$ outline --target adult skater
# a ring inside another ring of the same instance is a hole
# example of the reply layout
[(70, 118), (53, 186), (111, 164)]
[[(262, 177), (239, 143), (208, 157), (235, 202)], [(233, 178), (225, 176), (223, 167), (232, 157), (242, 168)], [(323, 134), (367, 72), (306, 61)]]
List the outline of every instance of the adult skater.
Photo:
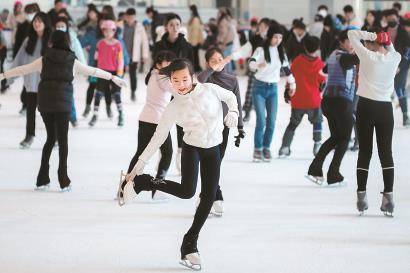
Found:
[[(391, 95), (394, 91), (394, 79), (401, 59), (401, 55), (394, 48), (391, 42), (389, 33), (383, 32), (376, 33), (354, 30), (348, 32), (349, 38), (356, 53), (360, 60), (359, 81), (359, 85), (357, 93), (359, 98), (357, 109), (357, 127), (359, 139), (359, 154), (357, 164), (357, 208), (361, 213), (368, 209), (368, 205), (366, 193), (366, 189), (370, 160), (372, 155), (373, 139), (373, 133), (375, 129), (379, 157), (383, 171), (384, 189), (382, 193), (382, 203), (380, 209), (386, 214), (392, 214), (394, 210), (393, 193), (394, 171), (394, 166), (392, 154), (392, 139), (394, 123), (393, 111), (391, 101)], [(361, 40), (365, 41), (363, 46)]]
[(69, 191), (71, 182), (67, 173), (67, 162), (68, 148), (67, 137), (69, 125), (69, 117), (73, 101), (73, 87), (72, 82), (75, 74), (82, 74), (112, 80), (119, 85), (126, 85), (123, 80), (105, 71), (95, 68), (89, 67), (76, 60), (75, 55), (70, 48), (70, 39), (68, 33), (57, 30), (52, 34), (51, 39), (52, 47), (46, 50), (44, 55), (33, 62), (26, 65), (20, 66), (0, 74), (0, 80), (33, 73), (40, 73), (40, 80), (38, 88), (38, 107), (44, 122), (47, 133), (47, 139), (43, 149), (40, 169), (37, 178), (36, 189), (41, 190), (45, 190), (49, 188), (50, 181), (49, 174), (49, 159), (57, 137), (59, 148), (59, 158), (58, 179), (62, 191)]
[[(141, 155), (133, 169), (120, 184), (120, 190), (125, 202), (133, 191), (138, 194), (142, 191), (158, 190), (185, 199), (192, 198), (195, 194), (199, 170), (201, 175), (201, 198), (192, 225), (184, 237), (181, 248), (181, 263), (185, 266), (199, 270), (201, 266), (201, 262), (197, 247), (198, 235), (210, 212), (214, 201), (219, 181), (221, 156), (220, 151), (220, 144), (222, 140), (223, 123), (231, 128), (237, 126), (238, 116), (237, 99), (232, 92), (210, 83), (193, 83), (193, 76), (194, 70), (192, 65), (189, 61), (182, 59), (177, 59), (161, 72), (169, 77), (175, 94), (173, 99), (167, 107), (158, 125), (155, 133), (147, 147)], [(151, 176), (143, 173), (144, 167), (152, 156), (165, 140), (174, 123), (179, 124), (184, 130), (181, 166), (182, 173), (181, 184), (169, 180), (155, 179)], [(228, 105), (229, 111), (224, 120), (221, 100)]]
[(355, 92), (356, 69), (355, 64), (357, 58), (352, 53), (353, 49), (347, 35), (347, 31), (342, 31), (339, 36), (339, 46), (329, 57), (327, 61), (328, 71), (328, 80), (323, 95), (321, 105), (323, 113), (327, 118), (331, 135), (322, 145), (309, 167), (308, 174), (308, 178), (314, 182), (320, 184), (324, 183), (322, 167), (327, 155), (334, 149), (335, 150), (331, 164), (327, 173), (327, 182), (329, 185), (343, 182), (344, 178), (339, 171), (341, 163), (349, 143), (353, 122), (353, 100)]
[[(199, 82), (204, 83), (206, 82), (215, 84), (223, 88), (231, 91), (235, 94), (239, 111), (238, 124), (237, 128), (238, 130), (238, 136), (235, 137), (240, 141), (240, 139), (245, 137), (245, 131), (243, 130), (242, 109), (238, 79), (232, 74), (227, 72), (224, 68), (231, 60), (229, 57), (224, 59), (223, 51), (217, 47), (208, 49), (205, 55), (205, 58), (207, 69), (199, 74), (197, 77)], [(212, 213), (221, 217), (224, 211), (223, 202), (223, 196), (219, 184), (216, 194), (216, 198), (213, 204)], [(221, 161), (224, 157), (228, 142), (230, 128), (225, 125), (223, 131), (223, 139), (220, 145)], [(228, 112), (228, 108), (226, 104), (222, 102), (223, 108), (223, 115), (226, 116)], [(239, 143), (237, 143), (238, 147)]]

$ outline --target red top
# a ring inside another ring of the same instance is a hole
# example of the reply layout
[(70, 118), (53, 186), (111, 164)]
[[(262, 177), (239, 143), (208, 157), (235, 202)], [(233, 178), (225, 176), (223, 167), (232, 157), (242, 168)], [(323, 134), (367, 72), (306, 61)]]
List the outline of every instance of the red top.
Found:
[(97, 61), (97, 67), (106, 71), (112, 72), (116, 72), (118, 76), (122, 76), (123, 74), (124, 63), (123, 58), (123, 53), (121, 44), (117, 39), (113, 44), (109, 44), (103, 39), (97, 43), (95, 57)]
[(297, 57), (296, 57), (292, 63), (291, 68), (292, 73), (296, 81), (296, 93), (292, 96), (291, 101), (292, 108), (299, 109), (314, 109), (320, 107), (321, 100), (321, 96), (319, 88), (320, 84), (327, 79), (319, 73), (325, 65), (319, 57), (313, 58), (304, 54), (301, 54)]

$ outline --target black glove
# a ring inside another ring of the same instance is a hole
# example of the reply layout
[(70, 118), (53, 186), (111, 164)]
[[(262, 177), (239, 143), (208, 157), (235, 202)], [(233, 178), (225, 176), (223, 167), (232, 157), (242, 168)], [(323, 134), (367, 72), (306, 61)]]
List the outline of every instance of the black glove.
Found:
[(238, 135), (234, 137), (236, 138), (235, 142), (235, 146), (238, 147), (240, 146), (240, 142), (242, 138), (244, 138), (246, 134), (244, 130), (242, 129), (244, 128), (238, 128)]
[(288, 82), (287, 82), (285, 86), (284, 95), (284, 99), (286, 103), (289, 103), (291, 99), (290, 95), (289, 97), (289, 92), (290, 86)]

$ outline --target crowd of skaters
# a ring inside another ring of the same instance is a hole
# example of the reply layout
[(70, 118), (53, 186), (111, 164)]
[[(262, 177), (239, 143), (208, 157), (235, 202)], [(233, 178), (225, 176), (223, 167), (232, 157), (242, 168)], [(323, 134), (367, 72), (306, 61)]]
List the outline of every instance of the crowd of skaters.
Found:
[[(279, 157), (291, 156), (291, 144), (298, 126), (306, 114), (312, 126), (313, 152), (314, 158), (307, 171), (307, 178), (318, 184), (340, 184), (346, 182), (339, 169), (350, 142), (353, 128), (355, 133), (351, 151), (359, 151), (357, 166), (357, 208), (361, 213), (367, 209), (366, 183), (375, 129), (384, 183), (381, 211), (392, 214), (394, 207), (393, 197), (394, 167), (392, 152), (393, 117), (392, 104), (396, 99), (403, 115), (402, 125), (410, 127), (406, 89), (410, 52), (410, 13), (401, 14), (401, 3), (395, 3), (391, 9), (380, 11), (368, 10), (364, 20), (360, 20), (350, 5), (344, 6), (343, 14), (331, 15), (325, 5), (319, 6), (313, 23), (307, 25), (302, 17), (294, 19), (290, 29), (272, 18), (251, 18), (248, 26), (240, 26), (227, 8), (220, 8), (216, 17), (203, 22), (195, 5), (189, 7), (191, 15), (184, 28), (182, 18), (176, 13), (159, 13), (153, 6), (146, 9), (147, 19), (139, 23), (134, 7), (116, 15), (112, 6), (105, 5), (101, 9), (90, 3), (85, 18), (76, 25), (62, 0), (56, 0), (54, 8), (47, 13), (42, 12), (36, 3), (24, 5), (16, 0), (12, 13), (2, 15), (0, 30), (1, 74), (1, 92), (5, 94), (10, 87), (16, 88), (12, 78), (24, 76), (20, 113), (26, 115), (26, 134), (19, 147), (28, 149), (34, 141), (37, 106), (47, 128), (47, 140), (44, 148), (36, 185), (36, 190), (47, 190), (50, 184), (48, 163), (53, 145), (58, 142), (60, 159), (58, 171), (60, 186), (63, 191), (69, 191), (71, 182), (67, 173), (67, 137), (69, 121), (74, 128), (78, 125), (72, 82), (76, 74), (89, 75), (84, 117), (91, 115), (89, 127), (96, 126), (99, 116), (100, 101), (104, 97), (108, 119), (113, 117), (111, 106), (113, 99), (118, 111), (117, 126), (124, 126), (124, 112), (122, 90), (126, 85), (122, 77), (129, 72), (130, 101), (137, 101), (138, 73), (150, 68), (145, 80), (147, 97), (139, 117), (138, 148), (118, 189), (118, 200), (121, 206), (133, 195), (145, 190), (152, 192), (152, 198), (165, 198), (157, 193), (164, 192), (183, 198), (191, 198), (195, 193), (199, 171), (202, 179), (202, 190), (192, 226), (185, 235), (181, 249), (181, 258), (187, 266), (195, 268), (199, 260), (198, 252), (196, 244), (200, 230), (210, 212), (221, 216), (223, 212), (223, 198), (219, 183), (220, 166), (227, 146), (230, 128), (237, 128), (235, 145), (239, 147), (241, 139), (245, 137), (244, 123), (248, 122), (254, 108), (256, 116), (253, 157), (254, 162), (270, 162), (273, 158), (271, 148), (275, 127), (279, 98), (291, 105), (290, 119), (282, 138), (282, 143), (278, 152)], [(181, 177), (181, 184), (167, 179), (167, 172), (170, 167), (173, 151), (170, 130), (175, 123), (177, 127), (176, 165)], [(145, 166), (158, 148), (162, 152), (155, 177), (143, 173)], [(3, 32), (10, 29), (12, 42), (12, 69), (5, 72), (4, 67), (8, 52)], [(237, 77), (239, 68), (244, 68), (248, 79), (246, 95), (241, 99)], [(322, 145), (322, 130), (323, 116), (327, 119), (330, 136)], [(325, 158), (334, 149), (333, 158), (325, 177), (322, 170)], [(246, 57), (238, 53), (247, 46), (252, 49)], [(64, 67), (60, 76), (53, 72), (57, 64)], [(286, 80), (285, 90), (280, 90), (279, 82), (284, 76)], [(205, 50), (205, 66), (201, 66), (200, 55)]]

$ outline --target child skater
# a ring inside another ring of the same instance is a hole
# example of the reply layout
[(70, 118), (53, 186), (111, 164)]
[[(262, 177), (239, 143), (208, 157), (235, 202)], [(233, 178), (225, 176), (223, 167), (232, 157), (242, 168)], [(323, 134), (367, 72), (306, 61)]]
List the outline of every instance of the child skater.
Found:
[[(110, 20), (106, 20), (101, 23), (101, 28), (103, 32), (104, 38), (97, 43), (95, 57), (97, 61), (97, 67), (110, 73), (121, 77), (124, 73), (124, 63), (123, 50), (120, 41), (115, 38), (117, 27), (114, 21)], [(119, 114), (118, 119), (118, 126), (123, 126), (123, 112), (121, 100), (121, 88), (104, 79), (97, 79), (97, 91), (95, 95), (94, 108), (94, 114), (89, 124), (92, 128), (97, 121), (100, 101), (104, 94), (105, 93), (112, 94), (116, 103)]]
[[(376, 137), (380, 161), (383, 171), (384, 189), (382, 192), (382, 203), (380, 209), (387, 215), (392, 215), (394, 210), (393, 193), (394, 171), (394, 164), (392, 154), (392, 139), (394, 123), (393, 111), (391, 101), (391, 95), (394, 90), (394, 78), (401, 60), (401, 55), (394, 48), (391, 42), (389, 33), (383, 32), (376, 33), (354, 30), (349, 30), (348, 35), (349, 39), (360, 61), (359, 80), (359, 85), (357, 93), (359, 97), (357, 109), (357, 127), (359, 143), (359, 153), (357, 163), (357, 208), (362, 214), (368, 207), (366, 189), (370, 160), (372, 155), (373, 139), (373, 133), (376, 132)], [(363, 46), (361, 40), (365, 41)]]
[(319, 87), (321, 83), (325, 81), (326, 77), (322, 70), (325, 65), (320, 58), (315, 55), (320, 45), (320, 39), (314, 36), (304, 37), (303, 44), (305, 53), (297, 56), (293, 61), (291, 67), (291, 71), (295, 78), (297, 87), (295, 93), (288, 92), (288, 94), (291, 98), (291, 107), (292, 105), (290, 121), (284, 134), (281, 147), (279, 151), (279, 157), (287, 157), (292, 153), (290, 148), (296, 129), (302, 120), (303, 116), (306, 114), (309, 120), (314, 126), (313, 133), (314, 146), (312, 151), (315, 156), (320, 146), (320, 142), (322, 138), (321, 133), (321, 129), (322, 117), (320, 108), (321, 96)]
[[(207, 69), (199, 74), (197, 78), (199, 82), (204, 83), (206, 82), (216, 84), (223, 88), (231, 91), (235, 94), (239, 111), (238, 125), (237, 127), (239, 135), (235, 137), (238, 139), (246, 137), (243, 128), (242, 111), (242, 107), (239, 86), (237, 79), (235, 76), (225, 71), (224, 67), (231, 61), (229, 57), (224, 59), (223, 53), (221, 49), (215, 47), (207, 50), (205, 57)], [(223, 212), (223, 198), (221, 190), (218, 184), (215, 202), (213, 204), (212, 213), (218, 216), (222, 216)], [(229, 134), (229, 129), (225, 124), (223, 131), (223, 139), (220, 147), (221, 161), (224, 157), (227, 146)], [(222, 102), (224, 118), (228, 112), (228, 108), (226, 104)]]
[[(196, 189), (199, 171), (201, 175), (201, 198), (192, 225), (184, 237), (181, 248), (181, 264), (197, 270), (201, 269), (201, 261), (197, 246), (199, 233), (211, 210), (215, 197), (219, 181), (221, 157), (220, 146), (222, 139), (223, 123), (231, 128), (237, 126), (239, 114), (235, 95), (230, 91), (211, 83), (193, 83), (193, 66), (187, 59), (177, 59), (161, 71), (170, 79), (174, 93), (174, 98), (168, 105), (161, 119), (153, 136), (131, 172), (126, 176), (125, 180), (120, 182), (119, 190), (125, 202), (134, 190), (137, 194), (143, 191), (159, 190), (186, 200), (194, 196)], [(184, 131), (181, 161), (181, 168), (182, 174), (181, 183), (160, 179), (156, 179), (147, 174), (143, 174), (145, 165), (160, 146), (164, 143), (174, 123), (180, 124)], [(226, 103), (229, 110), (227, 114), (223, 119), (222, 100)]]
[(70, 39), (68, 33), (58, 30), (51, 35), (51, 48), (47, 49), (44, 55), (33, 62), (29, 64), (17, 67), (0, 74), (0, 79), (26, 75), (32, 73), (40, 73), (40, 80), (38, 88), (38, 107), (45, 125), (47, 134), (47, 139), (42, 151), (41, 166), (37, 177), (36, 190), (47, 190), (50, 184), (49, 171), (49, 160), (57, 137), (59, 149), (59, 158), (58, 179), (62, 191), (69, 191), (71, 188), (71, 181), (68, 176), (67, 171), (68, 139), (69, 118), (73, 101), (73, 86), (72, 82), (75, 74), (80, 74), (102, 78), (108, 81), (112, 80), (116, 84), (120, 86), (126, 86), (125, 81), (103, 70), (87, 66), (76, 60), (75, 54), (70, 50)]
[[(147, 91), (146, 102), (139, 116), (138, 137), (138, 145), (137, 150), (130, 163), (127, 173), (130, 173), (137, 162), (139, 157), (147, 146), (153, 136), (166, 107), (170, 102), (172, 95), (172, 87), (168, 79), (159, 73), (160, 69), (167, 67), (174, 58), (175, 60), (175, 55), (170, 51), (159, 51), (156, 56), (154, 61), (154, 65), (151, 70), (147, 75), (144, 82), (147, 84)], [(156, 176), (155, 177), (159, 179), (164, 179), (170, 166), (173, 151), (172, 148), (172, 141), (169, 133), (164, 143), (160, 146), (161, 156), (158, 167)], [(152, 199), (159, 199), (156, 191), (152, 191)], [(122, 198), (118, 197), (119, 202), (122, 202)]]

